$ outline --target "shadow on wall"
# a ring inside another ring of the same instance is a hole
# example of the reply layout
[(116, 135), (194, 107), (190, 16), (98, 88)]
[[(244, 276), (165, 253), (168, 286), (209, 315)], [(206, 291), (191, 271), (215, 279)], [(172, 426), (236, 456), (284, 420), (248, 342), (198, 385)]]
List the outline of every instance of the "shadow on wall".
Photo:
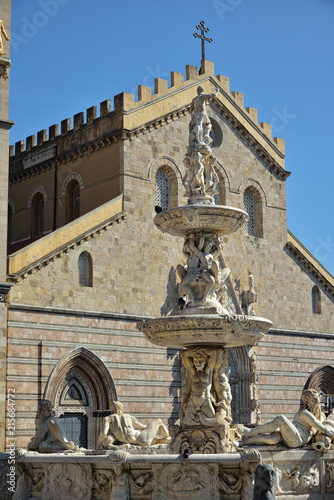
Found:
[(168, 420), (168, 424), (175, 424), (175, 422), (179, 417), (180, 405), (181, 379), (181, 358), (179, 354), (179, 350), (171, 348), (167, 348), (167, 359), (173, 360), (172, 371), (172, 381), (169, 387), (169, 395), (172, 396), (172, 406), (171, 415)]
[(167, 292), (166, 297), (164, 303), (161, 308), (160, 311), (161, 316), (165, 316), (172, 315), (176, 314), (178, 309), (178, 295), (177, 291), (176, 272), (175, 268), (172, 266), (169, 272), (167, 286)]

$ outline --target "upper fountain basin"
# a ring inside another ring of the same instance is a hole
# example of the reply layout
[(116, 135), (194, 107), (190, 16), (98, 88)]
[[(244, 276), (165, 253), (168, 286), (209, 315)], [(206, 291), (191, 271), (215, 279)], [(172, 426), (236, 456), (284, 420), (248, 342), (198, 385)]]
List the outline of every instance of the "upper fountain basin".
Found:
[(228, 235), (238, 230), (241, 226), (247, 222), (248, 218), (248, 214), (244, 211), (240, 209), (232, 207), (216, 205), (206, 205), (190, 205), (169, 209), (160, 213), (155, 216), (154, 221), (155, 225), (163, 232), (176, 236), (185, 236), (189, 233), (198, 231), (213, 232), (220, 236)]

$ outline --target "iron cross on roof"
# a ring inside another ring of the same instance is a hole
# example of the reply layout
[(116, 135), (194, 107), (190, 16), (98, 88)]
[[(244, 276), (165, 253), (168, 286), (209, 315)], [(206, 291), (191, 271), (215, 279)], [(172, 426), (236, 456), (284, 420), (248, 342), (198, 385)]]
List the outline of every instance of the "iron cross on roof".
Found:
[(209, 28), (205, 27), (205, 24), (203, 20), (196, 26), (196, 29), (201, 31), (201, 33), (200, 34), (195, 32), (193, 35), (195, 38), (199, 38), (201, 39), (202, 49), (202, 61), (205, 60), (205, 41), (206, 41), (210, 43), (214, 40), (211, 38), (205, 37), (205, 33), (209, 32)]

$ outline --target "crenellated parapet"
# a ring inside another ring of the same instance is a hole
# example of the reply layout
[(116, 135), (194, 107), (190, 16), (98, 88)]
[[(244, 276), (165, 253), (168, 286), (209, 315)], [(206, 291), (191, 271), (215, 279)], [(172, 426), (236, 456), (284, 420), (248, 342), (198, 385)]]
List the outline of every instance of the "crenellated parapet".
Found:
[(206, 92), (210, 92), (213, 85), (219, 90), (214, 105), (231, 126), (255, 151), (279, 177), (286, 178), (290, 174), (284, 170), (284, 159), (285, 147), (283, 138), (271, 137), (271, 125), (264, 122), (258, 123), (258, 111), (254, 108), (248, 107), (244, 108), (244, 95), (234, 90), (230, 92), (229, 77), (214, 74), (214, 62), (204, 60), (201, 69), (187, 64), (185, 74), (172, 71), (170, 75), (170, 86), (167, 80), (155, 77), (153, 90), (149, 87), (139, 84), (137, 100), (133, 93), (122, 92), (113, 98), (113, 107), (110, 99), (100, 102), (99, 116), (97, 106), (90, 107), (86, 111), (75, 114), (73, 118), (66, 118), (59, 124), (53, 124), (47, 129), (40, 130), (36, 136), (32, 135), (10, 147), (11, 168), (10, 177), (12, 182), (25, 179), (32, 167), (39, 166), (33, 174), (37, 173), (42, 163), (48, 168), (53, 168), (56, 160), (64, 163), (74, 160), (78, 157), (97, 150), (121, 140), (130, 140), (164, 126), (189, 114), (191, 102), (195, 86), (202, 85)]

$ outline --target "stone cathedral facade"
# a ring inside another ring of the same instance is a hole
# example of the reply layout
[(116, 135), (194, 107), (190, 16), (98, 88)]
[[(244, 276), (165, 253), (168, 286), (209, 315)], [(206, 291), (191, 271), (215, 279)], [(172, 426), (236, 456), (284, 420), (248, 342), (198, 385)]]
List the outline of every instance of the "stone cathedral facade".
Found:
[(220, 92), (208, 104), (219, 183), (216, 204), (242, 208), (249, 213), (249, 221), (243, 230), (223, 238), (224, 253), (236, 295), (241, 297), (251, 291), (257, 299), (253, 304), (256, 315), (270, 318), (274, 326), (257, 346), (232, 348), (229, 378), (233, 395), (232, 410), (234, 421), (257, 424), (282, 413), (290, 417), (298, 410), (302, 388), (311, 387), (320, 390), (325, 410), (329, 410), (334, 392), (334, 336), (333, 323), (334, 279), (287, 228), (285, 184), (290, 176), (284, 165), (284, 139), (271, 137), (270, 124), (258, 123), (257, 110), (243, 105), (243, 93), (229, 90), (229, 78), (215, 73), (213, 62), (203, 61), (201, 69), (188, 65), (184, 75), (173, 71), (169, 82), (156, 78), (154, 91), (140, 84), (137, 101), (133, 94), (123, 93), (101, 103), (99, 113), (95, 106), (66, 119), (10, 147), (8, 218), (7, 302), (3, 302), (8, 318), (5, 339), (7, 354), (6, 375), (7, 387), (16, 391), (16, 445), (25, 447), (36, 431), (37, 401), (44, 397), (52, 402), (69, 438), (85, 447), (97, 448), (103, 417), (107, 415), (111, 401), (119, 399), (127, 411), (145, 422), (155, 417), (172, 424), (177, 420), (182, 377), (179, 350), (154, 347), (137, 329), (135, 324), (142, 319), (175, 314), (179, 307), (179, 288), (175, 262), (183, 262), (182, 243), (177, 247), (174, 237), (162, 233), (153, 225), (155, 207), (176, 207), (185, 203), (183, 180), (186, 169), (183, 161), (188, 135), (190, 104), (200, 84), (209, 95), (216, 86)]

